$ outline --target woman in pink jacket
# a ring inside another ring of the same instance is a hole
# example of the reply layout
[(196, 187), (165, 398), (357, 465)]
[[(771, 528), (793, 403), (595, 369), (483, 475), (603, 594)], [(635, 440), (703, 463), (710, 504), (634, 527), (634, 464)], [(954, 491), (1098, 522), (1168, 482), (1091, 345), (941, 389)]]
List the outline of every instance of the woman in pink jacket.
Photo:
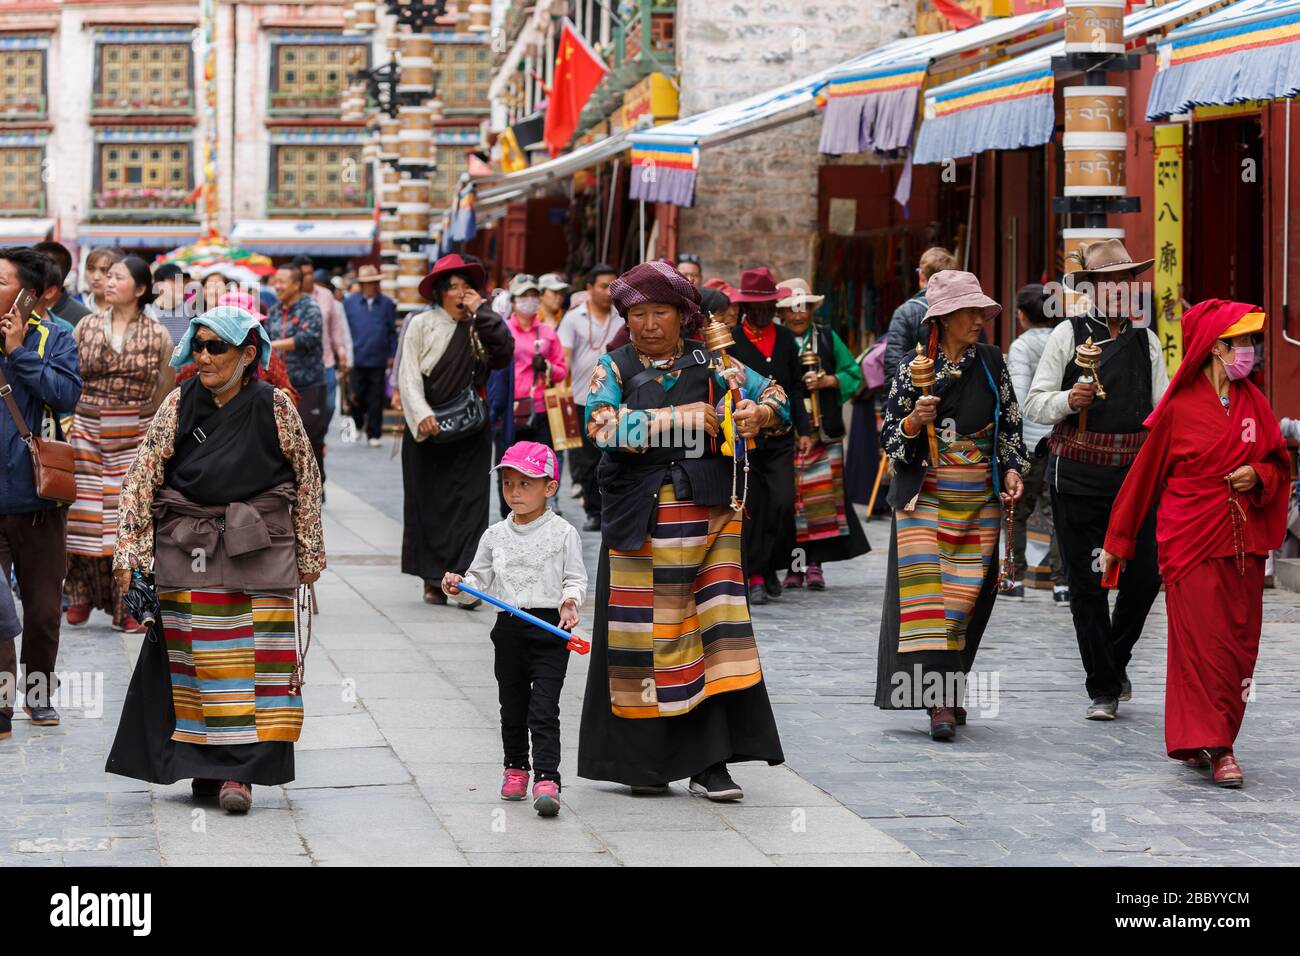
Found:
[(519, 274), (511, 281), (509, 290), (513, 301), (513, 310), (506, 323), (515, 339), (514, 360), (514, 397), (515, 441), (538, 441), (551, 448), (552, 442), (544, 398), (544, 389), (564, 382), (568, 373), (562, 346), (555, 330), (539, 320), (540, 290), (536, 279), (531, 275)]

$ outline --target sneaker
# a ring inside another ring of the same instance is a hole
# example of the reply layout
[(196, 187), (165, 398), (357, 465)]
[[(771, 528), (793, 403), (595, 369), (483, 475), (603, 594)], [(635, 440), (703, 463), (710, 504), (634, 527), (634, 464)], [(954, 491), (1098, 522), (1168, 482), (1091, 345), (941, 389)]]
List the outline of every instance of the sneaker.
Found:
[(930, 734), (933, 740), (947, 740), (955, 736), (955, 731), (957, 720), (955, 709), (946, 707), (929, 708), (930, 722)]
[(378, 448), (382, 446), (382, 441), (378, 438), (370, 438), (367, 442), (368, 447), (373, 448)]
[(193, 778), (191, 784), (192, 797), (197, 800), (202, 800), (215, 798), (219, 795), (222, 785), (222, 781), (214, 779), (200, 778)]
[(1121, 680), (1121, 689), (1119, 695), (1118, 700), (1124, 702), (1131, 701), (1132, 697), (1132, 687), (1131, 682), (1125, 675)]
[(540, 780), (535, 782), (532, 791), (533, 807), (540, 816), (545, 817), (556, 816), (560, 809), (559, 796), (559, 786), (555, 781), (547, 780)]
[(0, 740), (9, 739), (12, 734), (12, 719), (11, 717), (0, 714)]
[(768, 572), (763, 578), (762, 583), (769, 596), (773, 598), (779, 598), (783, 590), (775, 572)]
[(233, 780), (228, 780), (221, 784), (218, 801), (222, 810), (231, 814), (247, 814), (251, 808), (252, 802), (251, 785)]
[(145, 633), (148, 629), (133, 616), (127, 615), (122, 622), (121, 630), (127, 633)]
[(585, 520), (583, 526), (583, 531), (600, 531), (602, 526), (601, 516), (597, 515), (588, 515)]
[(694, 794), (704, 796), (713, 801), (735, 801), (743, 798), (743, 791), (730, 776), (724, 763), (719, 763), (692, 777), (689, 783), (689, 791)]
[(1099, 697), (1093, 700), (1086, 710), (1085, 718), (1089, 720), (1113, 720), (1117, 718), (1118, 702), (1116, 698)]
[(1001, 592), (999, 596), (1004, 599), (1011, 599), (1024, 600), (1024, 586), (1023, 582), (1016, 582), (1005, 590)]
[(806, 574), (807, 585), (810, 590), (819, 591), (824, 591), (826, 587), (824, 576), (820, 564), (809, 564)]
[(1213, 780), (1216, 785), (1225, 788), (1240, 788), (1244, 782), (1244, 776), (1230, 749), (1219, 754), (1213, 758)]
[(25, 704), (23, 709), (30, 719), (32, 724), (36, 726), (58, 726), (60, 722), (60, 716), (53, 706), (30, 705)]
[(802, 589), (804, 585), (804, 573), (791, 570), (786, 575), (782, 583), (783, 589)]
[(67, 610), (67, 623), (74, 626), (85, 624), (89, 617), (92, 609), (91, 604), (70, 604)]
[(1069, 588), (1066, 586), (1054, 586), (1052, 595), (1054, 604), (1059, 607), (1069, 608), (1070, 598)]
[(751, 584), (749, 587), (749, 602), (751, 606), (758, 605), (765, 605), (769, 603), (769, 598), (766, 590), (761, 583), (759, 584)]
[(502, 785), (500, 793), (501, 799), (511, 801), (522, 801), (528, 795), (529, 771), (513, 768), (505, 768)]
[(661, 784), (633, 785), (630, 788), (632, 794), (636, 796), (657, 796), (666, 795), (669, 790), (669, 785), (665, 783)]

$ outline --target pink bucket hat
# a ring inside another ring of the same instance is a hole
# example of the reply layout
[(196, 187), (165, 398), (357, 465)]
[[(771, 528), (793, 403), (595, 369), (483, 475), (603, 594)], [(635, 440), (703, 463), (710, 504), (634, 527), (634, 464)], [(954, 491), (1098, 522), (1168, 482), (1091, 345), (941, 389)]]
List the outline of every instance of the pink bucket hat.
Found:
[(502, 468), (511, 468), (531, 477), (558, 480), (558, 463), (555, 453), (550, 447), (538, 442), (522, 441), (514, 444), (506, 450), (500, 463), (492, 468), (492, 472)]
[(999, 315), (1002, 310), (1000, 305), (983, 293), (977, 277), (971, 273), (958, 270), (942, 270), (932, 275), (927, 282), (925, 290), (928, 306), (924, 320), (949, 314), (962, 308), (980, 308), (984, 310), (985, 321), (990, 321)]

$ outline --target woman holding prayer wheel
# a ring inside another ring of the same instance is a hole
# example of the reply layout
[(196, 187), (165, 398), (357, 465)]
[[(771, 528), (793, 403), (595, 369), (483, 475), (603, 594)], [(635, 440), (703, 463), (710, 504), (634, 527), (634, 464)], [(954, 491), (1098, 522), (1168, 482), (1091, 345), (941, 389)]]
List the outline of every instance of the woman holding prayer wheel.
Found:
[(781, 283), (791, 294), (777, 302), (778, 318), (794, 337), (804, 375), (804, 389), (810, 409), (812, 443), (807, 453), (795, 453), (795, 510), (796, 552), (803, 560), (792, 564), (782, 584), (786, 588), (826, 589), (822, 563), (848, 560), (871, 550), (857, 516), (846, 495), (843, 475), (845, 426), (841, 407), (862, 387), (862, 371), (851, 352), (832, 329), (814, 323), (814, 313), (825, 297), (811, 294), (804, 279), (792, 278)]
[[(710, 326), (715, 350), (682, 334), (700, 319), (700, 292), (668, 263), (653, 261), (635, 267), (611, 283), (617, 313), (625, 317), (631, 341), (600, 358), (591, 377), (586, 407), (588, 435), (603, 452), (596, 476), (602, 492), (602, 550), (598, 573), (590, 668), (583, 702), (578, 759), (579, 776), (631, 785), (634, 793), (665, 793), (672, 781), (690, 777), (690, 791), (713, 800), (736, 800), (744, 796), (726, 768), (737, 761), (783, 762), (783, 755), (756, 648), (741, 567), (742, 504), (732, 501), (736, 467), (723, 451), (738, 437), (746, 445), (762, 432), (776, 435), (789, 429), (788, 400), (779, 386), (724, 353), (725, 326)], [(726, 421), (734, 422), (734, 435), (723, 435)], [(725, 394), (733, 400), (717, 410)]]
[(1162, 399), (1144, 423), (1149, 432), (1112, 506), (1101, 562), (1103, 582), (1136, 551), (1140, 528), (1157, 500), (1156, 533), (1161, 574), (1166, 586), (1168, 645), (1164, 742), (1168, 755), (1193, 767), (1210, 769), (1217, 786), (1240, 787), (1244, 779), (1232, 750), (1244, 716), (1260, 642), (1265, 559), (1285, 537), (1291, 465), (1279, 424), (1263, 393), (1249, 379), (1256, 358), (1253, 341), (1263, 330), (1266, 316), (1254, 305), (1215, 299), (1198, 304), (1183, 316), (1183, 361)]
[[(1023, 492), (1021, 473), (1029, 467), (1022, 439), (1020, 410), (1000, 350), (980, 342), (983, 326), (998, 315), (1002, 307), (983, 294), (974, 274), (949, 269), (932, 275), (927, 286), (929, 349), (898, 368), (886, 406), (881, 440), (895, 470), (888, 501), (894, 510), (885, 603), (880, 630), (875, 704), (882, 709), (926, 709), (933, 739), (951, 739), (957, 725), (965, 723), (965, 685), (998, 588), (999, 499), (1010, 506)], [(934, 384), (924, 394), (916, 379), (926, 380), (932, 371)]]

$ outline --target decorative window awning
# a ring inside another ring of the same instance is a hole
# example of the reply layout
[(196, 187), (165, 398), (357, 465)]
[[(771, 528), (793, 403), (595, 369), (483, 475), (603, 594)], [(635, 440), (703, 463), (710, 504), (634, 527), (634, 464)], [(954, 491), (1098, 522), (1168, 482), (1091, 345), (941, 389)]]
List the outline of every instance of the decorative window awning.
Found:
[(202, 232), (200, 224), (171, 224), (139, 225), (125, 224), (82, 224), (78, 226), (77, 240), (82, 246), (95, 247), (109, 246), (121, 248), (170, 248), (197, 240)]
[[(1050, 141), (1055, 125), (1053, 57), (1064, 55), (1064, 41), (1059, 41), (932, 89), (926, 92), (924, 118), (917, 135), (913, 156), (914, 163), (936, 163), (993, 150), (1017, 149), (1042, 145)], [(1223, 0), (1173, 0), (1160, 6), (1138, 9), (1124, 18), (1124, 39), (1131, 45), (1155, 31), (1201, 14)]]
[(128, 44), (163, 43), (167, 44), (182, 43), (190, 43), (194, 38), (195, 28), (177, 29), (159, 29), (129, 30), (106, 28), (97, 28), (93, 30), (94, 39), (99, 43)]
[(15, 245), (27, 245), (48, 239), (53, 229), (54, 220), (45, 218), (0, 218), (0, 247)]
[(1228, 105), (1250, 101), (1292, 98), (1300, 92), (1300, 0), (1242, 0), (1232, 5), (1172, 32), (1157, 48), (1157, 71), (1147, 106), (1147, 120), (1156, 120), (1200, 106)]
[(275, 145), (318, 145), (322, 146), (341, 145), (351, 145), (364, 146), (371, 134), (366, 129), (352, 128), (294, 128), (274, 127), (270, 134), (270, 142)]
[(236, 222), (230, 236), (231, 243), (253, 252), (282, 256), (303, 254), (342, 257), (365, 256), (371, 253), (375, 239), (376, 225), (373, 217), (362, 220), (334, 220), (330, 221), (281, 219), (267, 220), (243, 220)]
[(832, 71), (825, 86), (826, 106), (820, 145), (821, 153), (844, 154), (868, 151), (885, 152), (906, 148), (911, 144), (920, 92), (935, 63), (957, 57), (973, 55), (1008, 41), (1038, 33), (1044, 43), (1052, 36), (1042, 32), (1065, 15), (1062, 7), (989, 20), (964, 29), (910, 38), (882, 48), (864, 63)]
[(94, 138), (97, 143), (162, 143), (166, 142), (185, 143), (192, 143), (196, 134), (193, 126), (172, 127), (139, 125), (141, 126), (115, 127), (99, 126), (94, 128)]
[(50, 34), (46, 33), (32, 34), (16, 34), (0, 35), (0, 52), (27, 50), (41, 50), (48, 49)]

